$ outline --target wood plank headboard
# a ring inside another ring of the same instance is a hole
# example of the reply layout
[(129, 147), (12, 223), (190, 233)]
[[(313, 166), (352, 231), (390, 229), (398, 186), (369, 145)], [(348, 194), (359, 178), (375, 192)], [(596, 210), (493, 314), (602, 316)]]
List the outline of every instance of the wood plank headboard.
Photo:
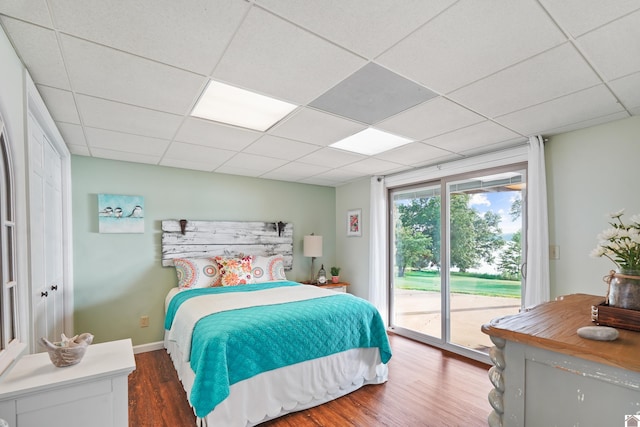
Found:
[[(281, 222), (216, 221), (206, 221), (162, 220), (162, 266), (173, 266), (173, 258), (191, 258), (215, 256), (235, 256), (240, 254), (268, 256), (278, 254), (283, 254), (285, 270), (291, 270), (293, 263), (293, 224)], [(181, 223), (184, 223), (184, 233)]]

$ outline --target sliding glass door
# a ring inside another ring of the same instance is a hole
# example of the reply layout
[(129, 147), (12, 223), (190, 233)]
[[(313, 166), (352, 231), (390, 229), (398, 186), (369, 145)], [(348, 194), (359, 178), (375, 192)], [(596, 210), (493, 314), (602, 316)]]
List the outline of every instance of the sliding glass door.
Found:
[(521, 306), (521, 270), (524, 242), (526, 173), (523, 165), (450, 177), (421, 185), (390, 190), (391, 216), (391, 326), (399, 333), (473, 357), (477, 353), (480, 360), (492, 344), (487, 336), (480, 331), (481, 325), (496, 317), (517, 313)]
[(448, 201), (448, 237), (449, 247), (447, 260), (449, 299), (449, 343), (485, 353), (492, 345), (487, 335), (480, 332), (480, 325), (489, 321), (493, 318), (516, 313), (520, 310), (522, 291), (520, 269), (522, 263), (523, 195), (525, 176), (523, 169), (494, 174), (475, 174), (467, 177), (446, 182)]
[(423, 335), (441, 339), (442, 335), (442, 284), (440, 268), (441, 211), (440, 183), (405, 189), (392, 192), (391, 200), (393, 204), (392, 210), (393, 232), (392, 281), (392, 325)]

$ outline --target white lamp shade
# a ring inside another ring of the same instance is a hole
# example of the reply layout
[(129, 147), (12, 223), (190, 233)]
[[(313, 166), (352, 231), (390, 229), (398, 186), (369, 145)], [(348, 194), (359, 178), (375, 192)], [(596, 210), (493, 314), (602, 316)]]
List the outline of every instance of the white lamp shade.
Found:
[(305, 257), (322, 257), (322, 236), (313, 235), (309, 235), (304, 237), (303, 244), (303, 251)]

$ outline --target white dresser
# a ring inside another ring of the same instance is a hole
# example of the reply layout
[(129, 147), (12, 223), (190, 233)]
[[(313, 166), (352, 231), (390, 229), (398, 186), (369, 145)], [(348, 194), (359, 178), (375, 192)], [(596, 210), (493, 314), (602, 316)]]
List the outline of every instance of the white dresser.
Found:
[(131, 339), (89, 345), (82, 361), (78, 364), (57, 369), (51, 362), (47, 353), (42, 353), (23, 356), (0, 383), (0, 418), (6, 420), (10, 427), (128, 427), (128, 375), (136, 368)]

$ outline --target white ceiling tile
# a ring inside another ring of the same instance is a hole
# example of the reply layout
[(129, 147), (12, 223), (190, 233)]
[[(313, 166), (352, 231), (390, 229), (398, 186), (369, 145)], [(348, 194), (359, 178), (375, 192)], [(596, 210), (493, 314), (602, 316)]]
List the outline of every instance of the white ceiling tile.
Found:
[(175, 159), (171, 158), (169, 159), (165, 158), (160, 161), (159, 165), (164, 166), (184, 169), (193, 170), (199, 171), (212, 172), (213, 168), (209, 162), (196, 160), (189, 160)]
[(214, 78), (220, 79), (243, 88), (251, 88), (260, 93), (298, 104), (306, 104), (365, 64), (365, 60), (352, 54), (345, 50), (262, 10), (254, 7), (248, 15), (213, 74)]
[(518, 64), (508, 68), (449, 94), (450, 98), (477, 111), (481, 111), (490, 118), (495, 117), (550, 100), (601, 83), (600, 79), (578, 53), (571, 43), (564, 44)]
[(254, 169), (247, 169), (235, 167), (228, 166), (225, 164), (214, 170), (214, 172), (222, 174), (243, 176), (248, 177), (258, 177), (264, 172)]
[(16, 0), (14, 1), (4, 1), (0, 2), (0, 14), (2, 14), (47, 27), (52, 29), (52, 22), (46, 0)]
[(255, 171), (260, 174), (270, 171), (284, 165), (289, 162), (285, 160), (250, 154), (238, 153), (222, 165), (226, 168), (239, 168), (247, 170)]
[(162, 155), (168, 146), (169, 141), (161, 139), (129, 134), (107, 130), (85, 127), (85, 131), (88, 145), (92, 151), (95, 148), (107, 149), (117, 151), (140, 154), (147, 154), (158, 157)]
[(384, 174), (396, 172), (407, 169), (407, 166), (371, 157), (366, 159), (350, 164), (345, 168), (347, 170), (369, 175)]
[(341, 184), (340, 182), (337, 182), (323, 178), (317, 175), (317, 176), (312, 177), (304, 179), (302, 179), (298, 182), (305, 184), (323, 186), (331, 187), (335, 187)]
[(301, 108), (288, 118), (267, 132), (268, 134), (324, 146), (329, 145), (346, 137), (354, 134), (366, 128), (366, 125), (309, 108)]
[(459, 2), (380, 56), (376, 61), (386, 67), (423, 84), (431, 90), (444, 94), (557, 45), (565, 41), (565, 37), (536, 1), (532, 0), (513, 1), (509, 0), (480, 1), (464, 0)]
[(158, 138), (172, 139), (182, 120), (182, 116), (166, 113), (84, 95), (77, 95), (76, 97), (80, 113), (85, 126), (93, 127)]
[(419, 142), (415, 142), (377, 155), (374, 157), (376, 158), (404, 165), (412, 165), (419, 164), (426, 161), (432, 161), (450, 156), (452, 154), (448, 151)]
[(505, 141), (519, 137), (519, 135), (491, 121), (487, 121), (480, 123), (423, 141), (424, 143), (452, 152), (456, 153), (473, 149), (486, 147), (499, 142)]
[(73, 94), (69, 91), (46, 86), (38, 85), (37, 88), (44, 102), (51, 114), (54, 120), (64, 122), (76, 124), (80, 124), (80, 121)]
[(462, 106), (442, 97), (438, 97), (397, 115), (380, 123), (376, 124), (376, 128), (418, 140), (424, 139), (448, 132), (486, 120), (483, 116), (475, 113)]
[(242, 128), (226, 125), (202, 119), (194, 118), (187, 118), (176, 135), (175, 140), (209, 147), (236, 151), (240, 151), (259, 138), (262, 134), (258, 132)]
[(281, 180), (294, 180), (296, 181), (308, 178), (327, 171), (330, 168), (319, 166), (300, 163), (295, 162), (291, 162), (262, 175), (262, 178)]
[(610, 87), (626, 108), (640, 107), (640, 72), (609, 82)]
[(632, 108), (630, 111), (630, 112), (633, 116), (637, 116), (640, 115), (640, 107), (636, 107), (638, 108)]
[(99, 148), (96, 148), (91, 150), (93, 157), (115, 160), (137, 163), (154, 164), (152, 165), (158, 164), (159, 156), (149, 155), (144, 154), (130, 153)]
[(64, 141), (68, 145), (83, 146), (87, 146), (82, 126), (75, 124), (66, 123), (62, 122), (57, 122), (56, 125), (62, 136)]
[(171, 0), (144, 0), (140, 1), (106, 2), (102, 0), (86, 0), (79, 3), (73, 0), (56, 0), (51, 2), (52, 12), (61, 31), (89, 40), (148, 58), (206, 75), (211, 72), (230, 40), (233, 33), (250, 7), (250, 3), (231, 0), (218, 0), (214, 3), (209, 0), (191, 0), (187, 6), (182, 2)]
[(587, 32), (635, 10), (640, 9), (640, 3), (636, 0), (619, 0), (613, 1), (591, 0), (540, 0), (544, 7), (552, 14), (554, 18), (564, 30), (568, 31), (573, 37), (577, 37)]
[(195, 165), (208, 166), (204, 169), (200, 168), (197, 170), (206, 170), (210, 171), (215, 169), (227, 161), (236, 153), (232, 151), (179, 142), (172, 142), (170, 145), (161, 162), (162, 165), (184, 167), (178, 165), (192, 163)]
[(269, 135), (265, 135), (243, 150), (244, 153), (252, 154), (288, 160), (295, 160), (310, 153), (319, 150), (318, 146), (275, 136)]
[(87, 156), (91, 156), (89, 149), (86, 145), (82, 146), (83, 145), (74, 145), (66, 143), (67, 147), (68, 147), (71, 154), (76, 155)]
[(465, 158), (461, 154), (449, 153), (448, 155), (440, 158), (426, 160), (412, 165), (413, 168), (417, 168), (430, 166), (434, 165), (441, 164), (452, 161), (461, 159)]
[(629, 113), (625, 111), (615, 113), (611, 114), (602, 116), (592, 119), (578, 122), (545, 131), (545, 135), (553, 135), (590, 127), (613, 121), (625, 119), (630, 117)]
[(61, 35), (64, 54), (73, 88), (75, 92), (172, 113), (186, 114), (206, 84), (207, 78), (175, 68), (72, 37)]
[(522, 110), (496, 118), (498, 122), (525, 135), (531, 135), (544, 132), (546, 130), (564, 126), (584, 120), (591, 119), (621, 111), (622, 107), (608, 89), (604, 85), (600, 85)]
[(35, 83), (65, 89), (70, 88), (63, 60), (54, 31), (20, 21), (5, 17), (0, 17), (2, 24), (12, 41)]
[(509, 148), (522, 145), (528, 142), (528, 138), (520, 137), (480, 147), (470, 148), (472, 149), (463, 150), (458, 153), (467, 157), (477, 155), (484, 154)]
[(298, 160), (299, 162), (328, 167), (331, 168), (341, 167), (357, 161), (363, 160), (367, 157), (365, 156), (337, 149), (330, 148), (326, 147), (321, 149), (299, 159)]
[(364, 177), (369, 175), (364, 173), (346, 169), (347, 168), (336, 168), (322, 173), (315, 176), (315, 177), (329, 181), (337, 183), (352, 181)]
[(448, 7), (454, 0), (425, 1), (421, 0), (389, 0), (385, 1), (355, 0), (348, 1), (336, 0), (305, 2), (293, 0), (258, 0), (257, 3), (293, 22), (368, 58), (373, 58)]
[(577, 39), (577, 43), (583, 50), (588, 59), (593, 62), (597, 71), (603, 73), (607, 80), (612, 80), (635, 72), (640, 71), (640, 10), (595, 30)]

